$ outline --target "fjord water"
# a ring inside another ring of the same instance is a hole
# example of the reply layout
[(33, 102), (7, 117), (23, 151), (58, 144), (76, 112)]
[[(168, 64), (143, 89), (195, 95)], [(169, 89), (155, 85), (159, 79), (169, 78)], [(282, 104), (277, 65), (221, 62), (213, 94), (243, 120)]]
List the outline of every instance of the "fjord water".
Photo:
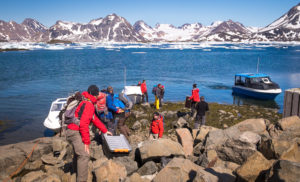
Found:
[(282, 112), (284, 93), (280, 94), (274, 101), (261, 101), (231, 95), (231, 88), (235, 73), (248, 72), (256, 72), (257, 59), (260, 59), (259, 71), (270, 75), (273, 81), (277, 82), (283, 90), (300, 86), (300, 46), (275, 46), (261, 45), (245, 46), (221, 45), (198, 49), (169, 49), (165, 44), (154, 48), (114, 48), (110, 49), (102, 48), (90, 48), (55, 50), (45, 50), (41, 49), (29, 51), (11, 52), (0, 53), (0, 118), (0, 145), (33, 139), (51, 134), (43, 125), (43, 121), (47, 116), (51, 102), (57, 98), (64, 97), (77, 90), (84, 91), (91, 84), (95, 84), (102, 88), (106, 88), (109, 84), (115, 88), (115, 92), (119, 92), (124, 86), (124, 70), (126, 66), (126, 85), (135, 85), (140, 80), (146, 79), (150, 100), (154, 100), (151, 90), (154, 84), (161, 83), (166, 87), (165, 101), (183, 101), (186, 95), (190, 95), (192, 84), (197, 83), (200, 90), (200, 95), (204, 95), (208, 102), (214, 102), (232, 104), (257, 104), (264, 107), (278, 108)]

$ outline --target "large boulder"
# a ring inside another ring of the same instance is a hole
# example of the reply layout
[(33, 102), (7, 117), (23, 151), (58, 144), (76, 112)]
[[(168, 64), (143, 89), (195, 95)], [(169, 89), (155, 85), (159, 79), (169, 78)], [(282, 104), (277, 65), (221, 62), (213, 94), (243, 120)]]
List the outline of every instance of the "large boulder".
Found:
[(158, 168), (156, 164), (152, 161), (147, 161), (149, 162), (146, 162), (143, 166), (138, 169), (137, 173), (142, 176), (147, 175), (151, 175), (157, 172), (158, 170)]
[(190, 132), (187, 128), (179, 128), (181, 129), (176, 129), (176, 133), (179, 141), (181, 144), (183, 148), (183, 150), (186, 156), (192, 155), (193, 153), (193, 147), (194, 141)]
[(102, 145), (99, 145), (96, 141), (92, 141), (90, 145), (90, 156), (93, 160), (97, 160), (103, 158), (104, 156), (103, 149)]
[(249, 181), (250, 182), (254, 182), (258, 180), (262, 180), (265, 172), (272, 166), (273, 162), (268, 160), (259, 152), (256, 152), (248, 158), (245, 163), (238, 168), (236, 169), (236, 173), (238, 176), (239, 180)]
[(268, 159), (279, 159), (281, 155), (294, 145), (294, 143), (300, 140), (300, 129), (295, 129), (297, 130), (287, 130), (271, 138), (272, 137), (262, 137), (262, 139), (258, 147), (258, 150)]
[(130, 177), (126, 178), (125, 182), (150, 182), (150, 180), (143, 178), (137, 173), (133, 173)]
[(293, 162), (284, 160), (278, 160), (269, 171), (267, 176), (267, 180), (265, 180), (269, 182), (278, 181), (295, 182), (299, 182), (300, 176), (300, 163)]
[[(20, 165), (25, 159), (25, 158), (31, 154), (30, 159), (29, 157), (28, 163), (35, 165), (30, 167), (27, 165), (29, 168), (40, 165), (41, 164), (37, 163), (33, 164), (35, 160), (40, 160), (41, 156), (48, 153), (52, 152), (52, 138), (41, 138), (31, 141), (22, 142), (8, 145), (0, 146), (0, 176), (7, 176), (16, 171)], [(20, 173), (23, 170), (19, 170)]]
[(209, 132), (212, 131), (216, 130), (218, 129), (210, 126), (204, 126), (206, 125), (202, 126), (201, 125), (200, 129), (194, 129), (193, 132), (193, 137), (195, 141), (199, 142), (204, 141), (204, 140)]
[(297, 116), (292, 116), (290, 117), (284, 118), (278, 121), (278, 125), (280, 126), (282, 130), (286, 130), (300, 128), (300, 118)]
[(192, 180), (207, 182), (217, 182), (218, 178), (204, 170), (205, 169), (195, 164), (189, 160), (187, 159), (178, 158), (174, 158), (173, 160), (169, 162), (167, 166), (160, 171), (153, 180), (153, 182), (160, 182), (189, 181), (194, 181)]
[(51, 165), (55, 166), (53, 165), (63, 166), (64, 164), (63, 160), (60, 159), (56, 157), (55, 158), (51, 152), (50, 154), (46, 154), (41, 157), (42, 162), (45, 164)]
[(141, 159), (143, 163), (150, 160), (156, 159), (160, 159), (161, 157), (178, 156), (184, 156), (185, 154), (181, 145), (180, 144), (169, 139), (160, 139), (156, 140), (150, 140), (143, 142), (139, 144), (139, 149), (140, 159)]
[(288, 160), (293, 162), (297, 162), (300, 163), (300, 140), (295, 140), (293, 144), (287, 151), (283, 152), (281, 156), (280, 157), (281, 160)]
[(132, 159), (131, 157), (127, 156), (123, 157), (117, 157), (113, 159), (113, 161), (118, 162), (124, 165), (126, 169), (128, 175), (130, 175), (135, 172), (138, 168), (137, 162)]
[(227, 140), (225, 143), (217, 147), (216, 146), (216, 151), (220, 159), (226, 161), (230, 161), (239, 164), (243, 164), (249, 156), (251, 156), (254, 152), (258, 151), (256, 150), (256, 146), (252, 144), (243, 142), (239, 140)]
[(97, 182), (108, 181), (122, 181), (126, 179), (127, 173), (125, 166), (119, 163), (117, 163), (112, 160), (107, 160), (107, 161), (102, 163), (99, 168), (94, 169), (95, 177), (96, 175), (96, 180)]
[(236, 180), (236, 176), (234, 175), (232, 170), (225, 167), (214, 167), (210, 168), (204, 169), (208, 172), (218, 177), (219, 181), (222, 182), (235, 182)]
[(230, 161), (238, 164), (242, 164), (246, 159), (254, 153), (257, 149), (256, 145), (260, 140), (260, 135), (267, 134), (266, 127), (268, 122), (263, 119), (248, 119), (231, 127), (224, 130), (217, 129), (209, 132), (206, 138), (205, 142), (205, 146), (206, 150), (215, 150), (217, 153), (219, 158), (225, 161)]
[(186, 121), (187, 120), (182, 117), (181, 117), (176, 121), (172, 123), (172, 124), (174, 128), (179, 128), (188, 127), (189, 125), (190, 124)]
[(21, 178), (21, 182), (27, 182), (38, 181), (42, 181), (43, 178), (44, 180), (47, 176), (46, 173), (45, 173), (42, 171), (33, 171), (35, 172), (31, 172), (27, 174)]
[(139, 121), (137, 121), (132, 125), (131, 129), (135, 131), (139, 131), (141, 129), (142, 125)]

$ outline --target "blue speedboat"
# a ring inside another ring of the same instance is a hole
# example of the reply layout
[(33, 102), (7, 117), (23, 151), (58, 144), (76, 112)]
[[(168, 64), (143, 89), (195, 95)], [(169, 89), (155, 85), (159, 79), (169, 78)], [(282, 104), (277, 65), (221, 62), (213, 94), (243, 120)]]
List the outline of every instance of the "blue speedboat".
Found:
[(282, 91), (277, 83), (271, 81), (270, 77), (266, 74), (259, 73), (255, 74), (241, 73), (243, 74), (236, 74), (235, 77), (235, 83), (233, 87), (232, 88), (234, 94), (239, 94), (244, 95), (255, 98), (268, 100), (271, 99), (275, 99), (276, 96), (282, 92)]

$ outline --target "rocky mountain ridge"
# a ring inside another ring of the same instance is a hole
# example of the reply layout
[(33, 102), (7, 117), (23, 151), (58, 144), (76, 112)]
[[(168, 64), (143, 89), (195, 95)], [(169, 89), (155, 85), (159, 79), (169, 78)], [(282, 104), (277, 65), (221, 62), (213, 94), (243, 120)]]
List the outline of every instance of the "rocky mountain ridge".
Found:
[(285, 14), (269, 25), (263, 28), (250, 27), (246, 27), (241, 23), (232, 20), (224, 21), (217, 21), (206, 27), (200, 23), (187, 24), (177, 27), (170, 24), (158, 24), (154, 27), (149, 26), (145, 22), (141, 20), (132, 25), (124, 18), (115, 14), (112, 14), (105, 17), (92, 20), (88, 23), (82, 23), (68, 22), (59, 20), (52, 26), (48, 28), (37, 21), (29, 18), (26, 19), (20, 24), (13, 21), (7, 22), (0, 20), (0, 42), (47, 42), (53, 40), (61, 40), (75, 42), (162, 42), (197, 42), (206, 41), (229, 42), (263, 42), (274, 41), (283, 42), (300, 40), (300, 3), (292, 8)]

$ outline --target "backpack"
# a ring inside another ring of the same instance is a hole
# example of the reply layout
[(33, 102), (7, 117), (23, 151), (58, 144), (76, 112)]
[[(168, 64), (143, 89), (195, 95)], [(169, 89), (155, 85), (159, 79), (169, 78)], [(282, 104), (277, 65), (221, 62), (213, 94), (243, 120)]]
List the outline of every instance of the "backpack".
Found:
[(129, 97), (125, 94), (124, 93), (120, 93), (118, 97), (125, 105), (126, 107), (126, 109), (132, 109), (133, 105), (133, 103)]
[(114, 94), (113, 99), (113, 103), (115, 106), (115, 107), (123, 109), (125, 109), (125, 105), (119, 98), (119, 94)]
[[(75, 112), (78, 106), (81, 102), (83, 99), (83, 98), (80, 92), (76, 92), (76, 93), (69, 97), (68, 97), (66, 106), (61, 110), (59, 114), (59, 118), (61, 121), (61, 122), (65, 124), (69, 124), (73, 123), (77, 125), (79, 125), (80, 121), (80, 117), (79, 118), (76, 118), (75, 116)], [(79, 116), (81, 116), (82, 113), (84, 109), (84, 104), (80, 109)]]
[(95, 108), (97, 113), (100, 113), (107, 112), (106, 99), (106, 94), (102, 92), (99, 92), (98, 98), (97, 101)]
[(157, 85), (153, 86), (152, 90), (152, 94), (156, 95)]

